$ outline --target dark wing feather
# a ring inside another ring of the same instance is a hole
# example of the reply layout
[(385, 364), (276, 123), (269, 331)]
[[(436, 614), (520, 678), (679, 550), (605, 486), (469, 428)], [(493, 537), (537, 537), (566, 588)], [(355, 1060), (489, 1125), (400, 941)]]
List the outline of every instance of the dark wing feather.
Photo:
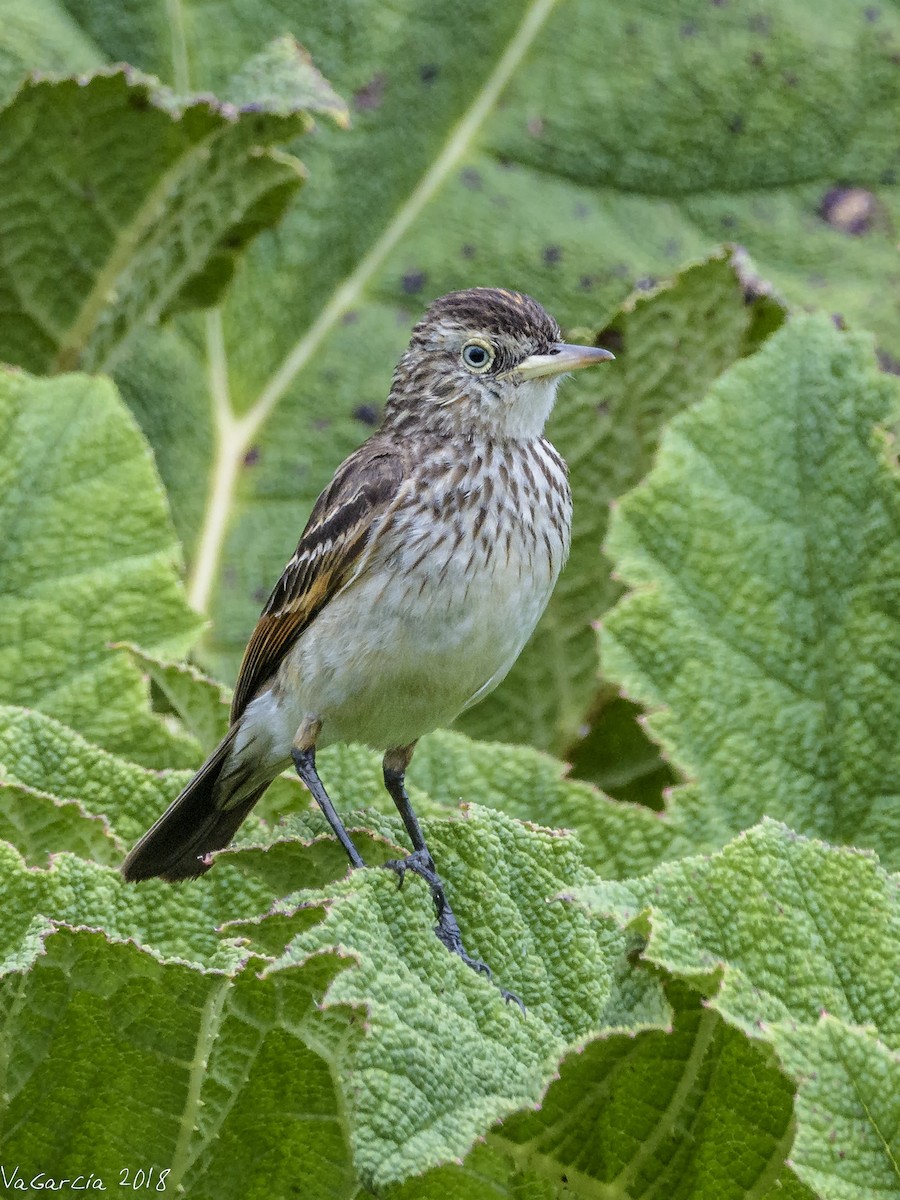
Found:
[(342, 464), (328, 488), (318, 498), (296, 550), (270, 596), (245, 651), (234, 694), (230, 719), (235, 722), (262, 685), (273, 675), (288, 650), (326, 604), (352, 575), (361, 554), (397, 495), (407, 470), (401, 449), (371, 439)]

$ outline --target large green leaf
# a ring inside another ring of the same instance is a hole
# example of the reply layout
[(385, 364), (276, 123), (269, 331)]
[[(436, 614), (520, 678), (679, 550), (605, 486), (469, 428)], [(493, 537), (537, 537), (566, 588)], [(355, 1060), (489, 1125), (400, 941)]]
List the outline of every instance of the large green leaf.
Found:
[(461, 1164), (439, 1168), (388, 1193), (390, 1200), (478, 1200), (487, 1195), (502, 1200), (531, 1196), (552, 1200), (575, 1197), (665, 1197), (674, 1200), (812, 1200), (814, 1193), (800, 1183), (784, 1160), (793, 1143), (793, 1087), (772, 1061), (771, 1052), (749, 1042), (684, 986), (670, 986), (675, 1016), (671, 1030), (604, 1037), (566, 1060), (538, 1110), (513, 1116), (492, 1132)]
[(152, 78), (127, 69), (106, 70), (87, 78), (28, 81), (0, 116), (0, 180), (5, 226), (0, 244), (0, 306), (6, 315), (0, 330), (0, 358), (38, 371), (108, 367), (142, 323), (154, 322), (169, 309), (214, 302), (233, 273), (235, 256), (251, 237), (276, 221), (303, 179), (300, 163), (266, 148), (292, 137), (309, 126), (306, 108), (321, 106), (306, 83), (319, 81), (309, 61), (280, 44), (277, 62), (289, 85), (299, 73), (303, 85), (286, 99), (284, 86), (274, 96), (262, 92), (241, 109), (208, 96), (181, 100)]
[[(156, 449), (191, 563), (191, 596), (216, 618), (203, 658), (230, 674), (258, 607), (296, 539), (312, 499), (377, 414), (410, 322), (430, 295), (475, 283), (506, 284), (534, 292), (566, 324), (597, 327), (637, 282), (661, 274), (727, 238), (738, 239), (789, 300), (819, 303), (875, 328), (886, 351), (900, 358), (900, 317), (895, 302), (898, 129), (893, 117), (900, 88), (892, 47), (900, 22), (896, 9), (831, 0), (812, 13), (806, 0), (764, 0), (752, 10), (698, 0), (673, 8), (622, 0), (600, 6), (585, 0), (390, 6), (345, 1), (316, 9), (296, 3), (243, 10), (212, 4), (189, 14), (159, 0), (124, 12), (109, 0), (71, 0), (61, 20), (78, 25), (82, 43), (109, 61), (128, 60), (187, 93), (192, 87), (225, 93), (229, 79), (264, 43), (288, 30), (301, 38), (338, 90), (354, 99), (354, 128), (345, 134), (323, 128), (302, 150), (311, 177), (302, 202), (277, 231), (254, 242), (221, 314), (144, 334), (120, 368), (121, 379)], [(213, 422), (219, 435), (216, 460), (204, 470), (208, 444), (195, 431)], [(35, 36), (34, 65), (58, 65), (58, 56)]]
[[(319, 1134), (309, 1127), (317, 1110), (333, 1132), (332, 1154), (370, 1184), (397, 1181), (464, 1153), (493, 1120), (540, 1098), (562, 1056), (614, 1021), (619, 1028), (634, 1014), (623, 1005), (624, 939), (609, 922), (590, 920), (573, 903), (550, 902), (562, 884), (590, 884), (575, 839), (527, 827), (484, 809), (428, 830), (472, 951), (490, 956), (499, 978), (519, 988), (529, 1015), (504, 1002), (497, 987), (447, 952), (434, 936), (432, 898), (420, 880), (410, 879), (401, 891), (388, 871), (360, 871), (265, 918), (275, 894), (259, 873), (239, 869), (246, 851), (228, 855), (209, 877), (178, 889), (156, 882), (133, 888), (107, 869), (59, 854), (49, 870), (24, 869), (11, 847), (0, 847), (6, 901), (0, 920), (0, 1007), (5, 1045), (18, 1047), (4, 1084), (3, 1158), (57, 1173), (70, 1170), (90, 1146), (97, 1172), (119, 1167), (127, 1148), (136, 1161), (169, 1170), (191, 1195), (258, 1194), (261, 1158), (282, 1179), (298, 1155), (311, 1154)], [(76, 1079), (98, 1081), (64, 1139), (46, 1139)], [(295, 878), (319, 874), (316, 861), (329, 845), (291, 845)], [(665, 1005), (645, 986), (635, 1013), (641, 1026), (665, 1020)], [(305, 1194), (343, 1194), (333, 1174)], [(269, 959), (248, 959), (248, 937)], [(295, 1111), (297, 1126), (283, 1120), (285, 1106)], [(110, 1108), (120, 1113), (97, 1129)]]
[(150, 450), (110, 382), (77, 374), (46, 382), (12, 371), (0, 371), (0, 558), (0, 701), (32, 706), (65, 721), (108, 748), (153, 765), (185, 765), (195, 759), (195, 742), (169, 730), (148, 711), (146, 686), (138, 670), (108, 644), (116, 640), (134, 640), (162, 652), (182, 654), (196, 637), (200, 622), (186, 604), (179, 578), (181, 557)]
[(853, 1200), (900, 1193), (900, 910), (896, 877), (886, 875), (871, 854), (834, 848), (800, 838), (780, 824), (767, 820), (709, 859), (689, 859), (662, 866), (645, 879), (589, 889), (584, 895), (593, 911), (614, 913), (650, 933), (644, 958), (710, 994), (708, 1004), (749, 1037), (773, 1047), (785, 1071), (796, 1080), (798, 1133), (789, 1159), (798, 1173), (824, 1200)]
[(657, 463), (645, 483), (622, 501), (613, 519), (607, 547), (622, 578), (636, 590), (605, 618), (601, 639), (603, 666), (633, 696), (652, 708), (648, 726), (696, 786), (678, 802), (682, 811), (707, 812), (709, 838), (723, 840), (768, 813), (798, 830), (834, 841), (876, 848), (891, 867), (900, 864), (900, 827), (898, 823), (900, 710), (893, 701), (900, 678), (900, 594), (900, 484), (891, 446), (875, 424), (895, 419), (900, 392), (894, 379), (876, 371), (868, 339), (838, 332), (826, 318), (800, 318), (770, 340), (760, 353), (723, 376), (702, 403), (673, 421), (663, 439)]

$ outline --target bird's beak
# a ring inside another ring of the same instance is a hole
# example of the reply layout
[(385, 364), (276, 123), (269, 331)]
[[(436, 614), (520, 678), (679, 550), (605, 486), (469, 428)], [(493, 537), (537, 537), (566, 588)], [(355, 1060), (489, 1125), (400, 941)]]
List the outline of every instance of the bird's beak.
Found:
[(557, 343), (550, 354), (542, 355), (532, 355), (523, 360), (515, 369), (515, 374), (521, 378), (528, 379), (564, 373), (614, 359), (614, 355), (606, 349), (573, 344)]

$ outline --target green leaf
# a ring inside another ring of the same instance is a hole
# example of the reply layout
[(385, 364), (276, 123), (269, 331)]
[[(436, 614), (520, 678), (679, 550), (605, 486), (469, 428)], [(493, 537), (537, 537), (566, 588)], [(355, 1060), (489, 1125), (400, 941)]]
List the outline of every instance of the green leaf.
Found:
[(713, 1197), (718, 1200), (769, 1197), (773, 1200), (813, 1200), (784, 1161), (793, 1140), (793, 1089), (766, 1051), (748, 1042), (683, 986), (669, 987), (675, 1007), (673, 1027), (668, 1031), (640, 1032), (630, 1037), (605, 1037), (566, 1059), (537, 1111), (514, 1115), (489, 1134), (484, 1147), (476, 1147), (462, 1165), (443, 1167), (388, 1193), (390, 1200), (441, 1200), (446, 1197), (470, 1200), (488, 1194), (510, 1200), (521, 1196), (554, 1197), (632, 1196)]
[[(8, 221), (0, 263), (0, 304), (6, 312), (0, 337), (0, 357), (35, 371), (108, 368), (141, 324), (154, 322), (170, 309), (215, 303), (233, 273), (236, 255), (250, 239), (279, 219), (303, 178), (299, 162), (267, 149), (302, 132), (309, 123), (303, 110), (283, 103), (235, 109), (208, 96), (179, 100), (152, 78), (123, 67), (99, 72), (87, 79), (28, 80), (0, 117), (0, 188), (7, 211), (18, 216)], [(38, 197), (46, 218), (24, 219)], [(307, 59), (302, 65), (305, 78), (315, 74)], [(110, 146), (115, 147), (115, 170), (109, 170)], [(283, 61), (279, 78), (289, 73), (290, 63)]]
[(897, 879), (881, 869), (873, 855), (801, 838), (782, 825), (768, 820), (728, 845), (721, 854), (663, 865), (645, 879), (590, 888), (581, 893), (593, 912), (611, 913), (650, 932), (644, 958), (708, 993), (708, 1004), (748, 1037), (773, 1046), (785, 1071), (797, 1083), (797, 1138), (789, 1159), (800, 1177), (825, 1200), (892, 1194), (900, 1188), (900, 1054), (900, 896)]
[(327, 114), (342, 128), (349, 127), (349, 115), (346, 105), (315, 67), (308, 52), (289, 34), (273, 40), (264, 50), (250, 58), (224, 88), (229, 102), (252, 109), (290, 117), (301, 111)]
[(173, 962), (163, 964), (130, 943), (111, 943), (98, 933), (60, 929), (46, 937), (41, 955), (28, 975), (9, 975), (0, 987), (0, 1006), (5, 1032), (16, 1051), (5, 1071), (3, 1165), (19, 1165), (26, 1181), (39, 1171), (72, 1179), (89, 1169), (111, 1190), (124, 1182), (136, 1190), (139, 1177), (150, 1191), (182, 1192), (202, 1200), (287, 1195), (298, 1179), (315, 1181), (310, 1196), (349, 1196), (353, 1179), (335, 1081), (313, 1043), (321, 1019), (316, 1004), (341, 962), (326, 955), (272, 984), (258, 979), (259, 962), (234, 979)]
[(491, 696), (460, 718), (459, 728), (472, 735), (526, 743), (562, 753), (582, 736), (599, 688), (592, 624), (621, 595), (621, 584), (612, 578), (610, 563), (600, 551), (607, 529), (610, 503), (644, 477), (652, 462), (661, 430), (668, 419), (700, 398), (720, 373), (753, 348), (759, 323), (780, 323), (784, 311), (766, 296), (746, 292), (742, 279), (726, 253), (686, 269), (670, 283), (649, 294), (639, 293), (625, 304), (592, 340), (615, 351), (616, 362), (563, 390), (547, 432), (568, 463), (574, 504), (571, 556), (536, 632), (504, 683)]
[(135, 640), (159, 653), (184, 654), (200, 625), (186, 604), (178, 577), (180, 555), (150, 451), (110, 382), (78, 375), (43, 382), (19, 373), (0, 370), (0, 438), (4, 448), (0, 470), (0, 702), (33, 706), (68, 723), (109, 749), (155, 765), (182, 765), (195, 760), (195, 742), (168, 731), (146, 708), (146, 687), (137, 669), (108, 647), (115, 640)]
[[(577, 905), (552, 899), (564, 882), (591, 883), (574, 838), (523, 826), (499, 813), (472, 809), (459, 821), (429, 823), (427, 831), (472, 952), (490, 956), (499, 980), (520, 989), (529, 1017), (504, 1002), (497, 987), (449, 953), (432, 934), (433, 908), (429, 889), (413, 876), (400, 891), (390, 872), (364, 871), (278, 906), (279, 915), (263, 917), (275, 897), (265, 880), (239, 869), (245, 850), (226, 855), (209, 876), (176, 889), (158, 882), (128, 887), (110, 870), (59, 854), (48, 871), (26, 870), (11, 848), (0, 845), (0, 866), (8, 900), (0, 914), (0, 1001), (7, 1044), (21, 1047), (8, 1077), (2, 1155), (48, 1168), (65, 1171), (92, 1137), (98, 1170), (108, 1169), (128, 1136), (132, 1154), (210, 1190), (187, 1187), (190, 1194), (217, 1194), (212, 1181), (228, 1173), (234, 1192), (258, 1171), (260, 1156), (269, 1155), (277, 1179), (308, 1145), (304, 1119), (297, 1129), (276, 1117), (292, 1095), (298, 1116), (320, 1105), (339, 1145), (348, 1144), (361, 1180), (380, 1186), (464, 1153), (493, 1120), (540, 1099), (562, 1056), (613, 1022), (618, 1029), (631, 1013), (636, 1028), (665, 1019), (666, 1009), (654, 984), (628, 989), (624, 938), (609, 922), (589, 920)], [(53, 1124), (77, 1077), (99, 1082), (66, 1139), (48, 1143), (41, 1135)], [(292, 843), (296, 878), (312, 875), (327, 843)], [(273, 962), (250, 957), (248, 939), (270, 954), (287, 933), (292, 940)], [(238, 1155), (231, 1141), (254, 1108), (256, 1118)], [(109, 1121), (99, 1136), (95, 1128), (110, 1106), (129, 1116)], [(285, 1073), (292, 1078), (287, 1094), (279, 1081)]]
[[(117, 865), (123, 857), (124, 845), (112, 832), (102, 815), (91, 816), (78, 800), (65, 800), (38, 790), (0, 779), (0, 838), (14, 845), (30, 865), (46, 866), (50, 854), (65, 850), (102, 864)], [(6, 764), (0, 764), (0, 777), (7, 774)]]
[[(36, 711), (2, 705), (0, 709), (0, 779), (62, 802), (76, 802), (89, 817), (105, 819), (120, 851), (138, 837), (178, 793), (189, 777), (186, 772), (150, 770), (123, 759), (87, 741), (68, 727)], [(69, 850), (78, 854), (78, 847), (66, 841), (46, 845), (48, 850)], [(6, 835), (23, 854), (28, 851), (17, 838)]]
[(417, 879), (408, 880), (401, 891), (387, 874), (371, 872), (333, 888), (324, 920), (298, 936), (283, 960), (289, 963), (338, 943), (359, 958), (359, 968), (334, 980), (327, 1004), (367, 1005), (371, 1037), (355, 1045), (338, 1067), (354, 1080), (348, 1111), (355, 1160), (363, 1180), (381, 1186), (463, 1153), (491, 1121), (538, 1099), (566, 1048), (584, 1042), (599, 1029), (612, 984), (612, 965), (622, 954), (623, 946), (605, 927), (580, 921), (569, 903), (548, 903), (556, 880), (584, 877), (575, 840), (547, 831), (528, 829), (498, 813), (470, 808), (461, 822), (426, 822), (426, 836), (448, 884), (448, 893), (472, 954), (488, 960), (499, 983), (516, 991), (528, 1008), (526, 1021), (515, 1005), (503, 1005), (496, 988), (448, 953), (431, 933), (433, 914), (428, 889)]
[(32, 0), (28, 4), (14, 2), (3, 5), (2, 35), (0, 39), (0, 105), (5, 105), (15, 94), (25, 76), (38, 64), (43, 70), (61, 75), (84, 73), (103, 67), (103, 54), (69, 12), (54, 0)]
[(191, 664), (163, 660), (132, 644), (114, 643), (112, 649), (121, 649), (146, 674), (155, 690), (156, 707), (159, 711), (175, 713), (189, 734), (195, 738), (206, 753), (213, 749), (229, 730), (230, 693), (223, 685), (205, 675)]
[(890, 444), (874, 427), (895, 417), (899, 392), (894, 380), (875, 371), (868, 339), (837, 332), (825, 318), (798, 318), (751, 359), (725, 374), (703, 402), (671, 423), (649, 479), (622, 502), (613, 519), (607, 547), (623, 580), (636, 589), (605, 620), (600, 644), (605, 671), (631, 696), (652, 708), (647, 727), (696, 786), (677, 799), (682, 816), (707, 820), (706, 845), (715, 844), (769, 813), (804, 833), (877, 849), (888, 865), (900, 864), (900, 828), (896, 818), (900, 776), (895, 749), (900, 732), (900, 710), (889, 701), (900, 675), (897, 634), (900, 610), (895, 584), (900, 570), (900, 489)]

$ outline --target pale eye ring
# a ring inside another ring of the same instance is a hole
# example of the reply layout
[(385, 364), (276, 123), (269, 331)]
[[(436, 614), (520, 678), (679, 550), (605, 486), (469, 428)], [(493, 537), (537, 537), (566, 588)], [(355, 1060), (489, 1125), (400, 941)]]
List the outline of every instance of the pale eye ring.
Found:
[(467, 368), (474, 373), (485, 373), (491, 366), (496, 355), (490, 344), (480, 339), (472, 339), (465, 344), (462, 350), (462, 359)]

